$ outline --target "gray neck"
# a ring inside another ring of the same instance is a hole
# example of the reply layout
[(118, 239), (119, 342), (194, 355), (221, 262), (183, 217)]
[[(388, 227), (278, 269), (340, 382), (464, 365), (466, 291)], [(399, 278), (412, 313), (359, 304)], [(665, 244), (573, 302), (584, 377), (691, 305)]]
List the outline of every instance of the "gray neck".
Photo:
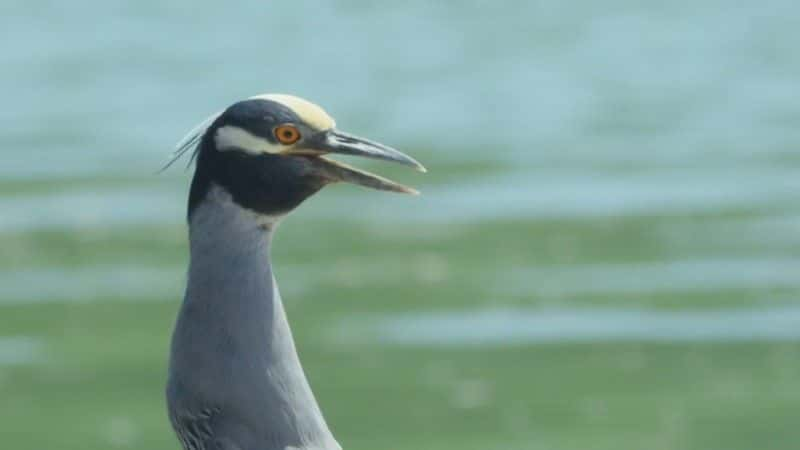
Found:
[(190, 242), (191, 258), (186, 295), (173, 340), (171, 376), (191, 394), (206, 403), (194, 406), (216, 408), (233, 423), (220, 425), (221, 429), (229, 429), (243, 448), (268, 448), (339, 449), (324, 420), (301, 367), (270, 263), (269, 250), (277, 219), (258, 215), (235, 204), (227, 193), (214, 186), (201, 205), (194, 211), (190, 220)]

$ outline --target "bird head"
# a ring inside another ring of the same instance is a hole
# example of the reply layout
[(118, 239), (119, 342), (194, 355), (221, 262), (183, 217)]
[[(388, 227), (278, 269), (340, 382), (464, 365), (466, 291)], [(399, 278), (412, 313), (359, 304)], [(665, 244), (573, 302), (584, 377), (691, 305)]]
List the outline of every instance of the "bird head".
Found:
[(352, 183), (376, 189), (417, 195), (415, 190), (379, 176), (325, 157), (329, 154), (342, 154), (383, 160), (406, 165), (423, 172), (425, 168), (412, 158), (388, 146), (340, 131), (336, 128), (334, 120), (320, 107), (308, 101), (289, 95), (269, 94), (254, 97), (235, 103), (221, 113), (210, 118), (187, 136), (179, 150), (179, 154), (197, 143), (195, 152), (196, 168), (189, 201), (189, 216), (214, 184), (227, 191), (240, 206), (266, 215), (282, 215), (293, 209), (304, 200), (328, 184), (340, 182)]

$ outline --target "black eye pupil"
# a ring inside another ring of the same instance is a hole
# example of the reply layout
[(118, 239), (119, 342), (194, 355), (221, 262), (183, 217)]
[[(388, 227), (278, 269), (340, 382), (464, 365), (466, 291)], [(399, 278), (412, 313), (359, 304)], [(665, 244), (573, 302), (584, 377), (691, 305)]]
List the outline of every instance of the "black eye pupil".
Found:
[(275, 130), (275, 136), (281, 143), (286, 144), (291, 144), (299, 140), (300, 136), (299, 131), (289, 126), (281, 126)]

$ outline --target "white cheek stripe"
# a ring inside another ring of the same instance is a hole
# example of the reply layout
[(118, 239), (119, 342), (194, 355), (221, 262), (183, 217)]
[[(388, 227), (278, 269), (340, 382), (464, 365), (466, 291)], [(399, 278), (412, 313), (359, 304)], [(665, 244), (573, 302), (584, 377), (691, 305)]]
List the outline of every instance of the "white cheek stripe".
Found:
[(218, 129), (214, 137), (216, 146), (218, 150), (223, 151), (237, 149), (253, 154), (271, 153), (276, 155), (287, 148), (281, 145), (272, 143), (264, 138), (254, 135), (243, 129), (236, 126), (226, 125)]

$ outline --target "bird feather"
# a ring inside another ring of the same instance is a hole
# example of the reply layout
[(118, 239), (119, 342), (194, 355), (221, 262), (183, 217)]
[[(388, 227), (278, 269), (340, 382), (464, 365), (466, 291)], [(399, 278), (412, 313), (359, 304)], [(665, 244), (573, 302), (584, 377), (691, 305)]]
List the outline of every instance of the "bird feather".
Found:
[(170, 157), (169, 161), (161, 168), (159, 172), (163, 172), (178, 160), (186, 153), (190, 150), (194, 150), (187, 164), (187, 170), (196, 158), (200, 140), (212, 123), (221, 115), (223, 111), (218, 111), (201, 122), (189, 131), (184, 137), (180, 139), (176, 145), (175, 150)]

